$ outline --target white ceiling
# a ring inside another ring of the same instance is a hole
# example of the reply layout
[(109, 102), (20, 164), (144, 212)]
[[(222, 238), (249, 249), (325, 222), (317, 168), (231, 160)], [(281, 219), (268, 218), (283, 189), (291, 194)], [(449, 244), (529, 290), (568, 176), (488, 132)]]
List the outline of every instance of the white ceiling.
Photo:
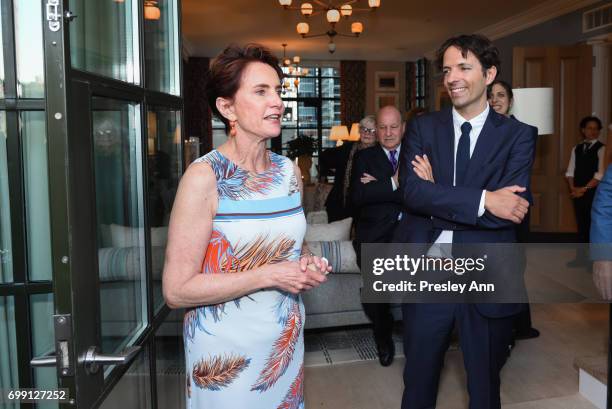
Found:
[[(299, 11), (286, 11), (278, 4), (278, 0), (182, 0), (183, 35), (190, 54), (198, 56), (214, 56), (230, 43), (244, 44), (248, 42), (256, 42), (266, 45), (278, 54), (282, 54), (281, 43), (288, 43), (288, 55), (298, 54), (307, 59), (323, 59), (332, 60), (353, 59), (399, 61), (415, 60), (434, 49), (447, 38), (457, 34), (474, 32), (538, 6), (547, 1), (539, 0), (381, 0), (381, 8), (375, 12), (354, 13), (353, 18), (364, 22), (364, 32), (359, 39), (336, 37), (337, 51), (332, 55), (327, 52), (327, 36), (303, 40), (295, 31), (296, 24), (302, 20)], [(320, 33), (329, 29), (323, 14), (310, 17), (310, 33)], [(340, 21), (338, 31), (350, 32), (350, 24)], [(352, 7), (367, 7), (367, 0), (358, 0)], [(302, 3), (298, 0), (294, 0), (294, 5)], [(343, 1), (336, 0), (337, 5)]]

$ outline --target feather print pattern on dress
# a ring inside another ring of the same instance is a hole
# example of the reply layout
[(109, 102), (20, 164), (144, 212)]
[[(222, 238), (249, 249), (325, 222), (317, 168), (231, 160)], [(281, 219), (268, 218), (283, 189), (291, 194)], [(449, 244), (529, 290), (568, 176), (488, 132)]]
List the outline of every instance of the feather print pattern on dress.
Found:
[(247, 199), (251, 198), (255, 193), (263, 194), (272, 189), (280, 185), (283, 181), (283, 176), (281, 170), (284, 161), (284, 157), (273, 153), (269, 153), (270, 165), (264, 172), (260, 173), (249, 172), (241, 168), (217, 151), (213, 151), (203, 159), (212, 167), (216, 176), (219, 199), (230, 199), (234, 200)]
[(285, 372), (289, 365), (294, 354), (296, 344), (299, 338), (302, 327), (302, 321), (300, 308), (299, 304), (293, 301), (289, 307), (290, 311), (284, 327), (278, 339), (276, 340), (257, 381), (251, 388), (252, 391), (264, 392), (274, 385), (277, 381)]
[[(249, 270), (265, 265), (289, 260), (295, 253), (293, 247), (296, 241), (283, 235), (275, 240), (268, 240), (264, 234), (242, 245), (238, 244), (235, 251), (229, 242), (221, 232), (213, 229), (202, 267), (202, 272), (206, 274), (225, 273), (232, 273)], [(187, 312), (184, 317), (184, 341), (192, 341), (196, 330), (201, 330), (211, 335), (211, 332), (206, 329), (202, 323), (208, 312), (213, 318), (214, 322), (220, 321), (225, 311), (225, 302), (192, 309)], [(233, 303), (240, 309), (240, 302), (237, 298)]]
[(296, 377), (292, 383), (285, 397), (277, 409), (299, 409), (304, 407), (303, 384), (303, 363)]
[(192, 376), (194, 384), (200, 388), (216, 391), (231, 384), (238, 376), (241, 372), (249, 366), (250, 360), (245, 357), (233, 355), (225, 356), (213, 356), (206, 359), (202, 358), (199, 362), (195, 363), (192, 370)]

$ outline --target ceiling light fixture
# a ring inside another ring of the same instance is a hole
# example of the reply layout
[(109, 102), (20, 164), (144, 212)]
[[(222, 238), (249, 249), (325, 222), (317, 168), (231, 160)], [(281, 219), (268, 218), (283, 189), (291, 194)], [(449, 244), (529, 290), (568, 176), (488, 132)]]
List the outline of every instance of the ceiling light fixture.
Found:
[(299, 10), (302, 16), (307, 19), (314, 15), (325, 13), (326, 20), (330, 27), (326, 32), (317, 34), (309, 34), (310, 30), (310, 25), (306, 22), (301, 22), (297, 24), (296, 29), (297, 33), (303, 38), (308, 38), (326, 36), (329, 38), (328, 49), (329, 53), (334, 53), (336, 49), (336, 45), (334, 41), (335, 37), (339, 36), (348, 37), (359, 37), (364, 30), (364, 23), (355, 20), (351, 24), (351, 34), (346, 33), (342, 33), (336, 30), (336, 24), (343, 20), (348, 20), (355, 12), (374, 11), (378, 9), (381, 4), (381, 0), (368, 0), (368, 8), (360, 8), (352, 6), (360, 0), (355, 0), (345, 1), (341, 4), (336, 4), (335, 0), (312, 0), (316, 6), (309, 2), (305, 2), (298, 6), (292, 6), (292, 0), (278, 0), (280, 5), (287, 10)]
[(303, 76), (308, 75), (310, 69), (300, 67), (299, 64), (301, 60), (300, 56), (296, 55), (291, 58), (287, 57), (286, 52), (287, 43), (282, 44), (283, 49), (282, 66), (286, 68), (288, 72), (289, 76), (295, 77), (292, 82), (287, 78), (283, 79), (282, 89), (283, 94), (291, 88), (293, 83), (294, 88), (296, 93), (300, 82), (299, 77)]

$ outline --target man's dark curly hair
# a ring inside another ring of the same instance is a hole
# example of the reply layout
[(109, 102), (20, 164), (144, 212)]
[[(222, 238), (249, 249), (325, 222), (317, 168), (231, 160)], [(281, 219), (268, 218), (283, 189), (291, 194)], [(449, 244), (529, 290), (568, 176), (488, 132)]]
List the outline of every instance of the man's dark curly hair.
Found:
[(242, 47), (234, 44), (230, 45), (221, 52), (212, 62), (206, 83), (205, 90), (209, 105), (212, 111), (225, 125), (227, 131), (229, 131), (229, 122), (218, 110), (216, 106), (216, 98), (221, 97), (230, 99), (234, 97), (240, 86), (243, 73), (248, 64), (252, 62), (260, 62), (268, 65), (274, 69), (281, 80), (284, 76), (279, 65), (279, 61), (268, 48), (258, 44), (251, 43)]
[(472, 52), (479, 61), (483, 69), (483, 74), (490, 68), (494, 66), (497, 68), (497, 72), (499, 75), (500, 67), (499, 51), (487, 37), (477, 34), (461, 35), (450, 38), (443, 43), (436, 53), (436, 62), (439, 69), (442, 70), (444, 54), (449, 47), (456, 47), (460, 49), (463, 57), (467, 57), (468, 52)]

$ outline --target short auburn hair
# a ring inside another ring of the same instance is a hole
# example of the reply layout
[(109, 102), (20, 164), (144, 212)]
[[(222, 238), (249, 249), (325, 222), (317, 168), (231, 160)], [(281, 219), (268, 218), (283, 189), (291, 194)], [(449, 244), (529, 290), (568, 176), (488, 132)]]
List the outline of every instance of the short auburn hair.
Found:
[(229, 121), (218, 110), (216, 106), (216, 101), (219, 97), (231, 99), (234, 97), (240, 87), (243, 73), (248, 64), (254, 62), (260, 62), (268, 65), (276, 71), (280, 79), (284, 78), (279, 63), (278, 58), (267, 48), (259, 44), (251, 43), (241, 47), (242, 46), (232, 44), (225, 48), (212, 62), (206, 83), (206, 95), (212, 112), (224, 123), (227, 132), (229, 129)]

